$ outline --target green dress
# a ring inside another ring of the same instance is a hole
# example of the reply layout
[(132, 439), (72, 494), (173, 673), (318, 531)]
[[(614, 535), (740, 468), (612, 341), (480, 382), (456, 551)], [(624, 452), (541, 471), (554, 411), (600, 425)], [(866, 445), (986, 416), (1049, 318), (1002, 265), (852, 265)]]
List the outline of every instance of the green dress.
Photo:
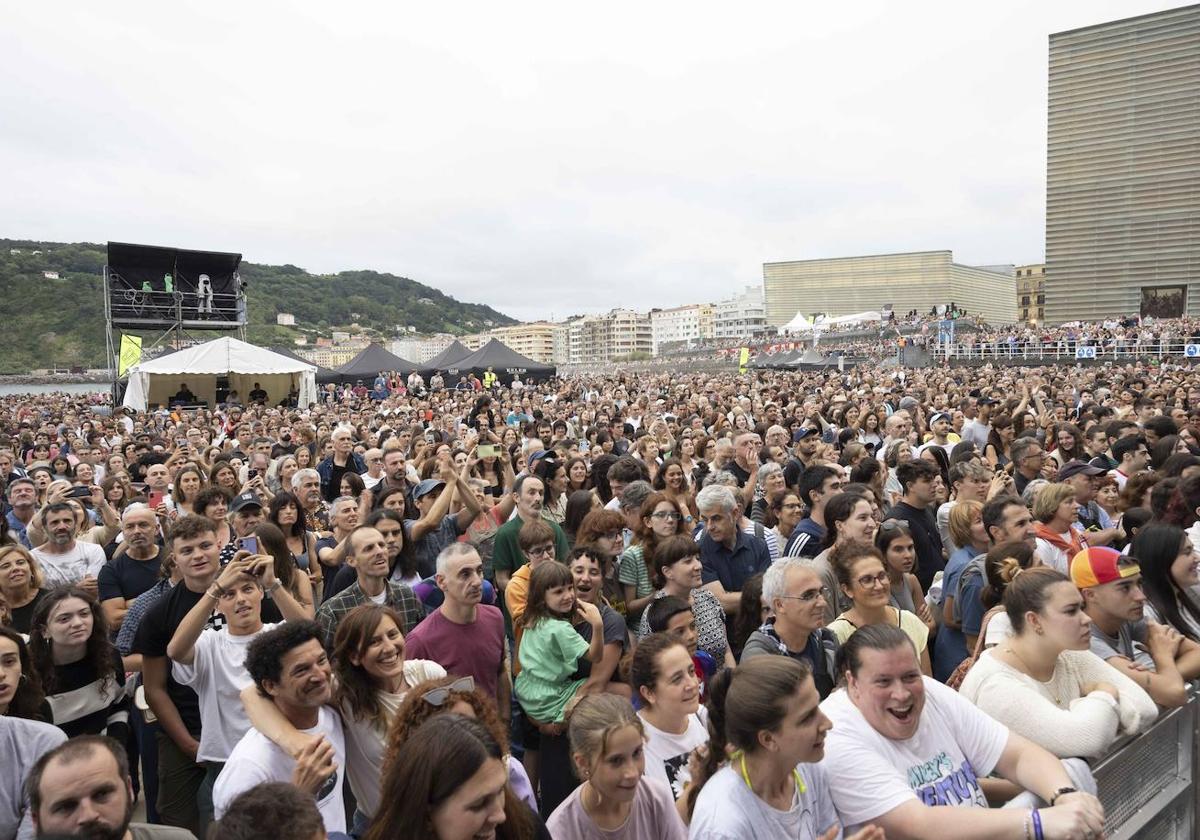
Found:
[(579, 659), (588, 652), (590, 646), (567, 620), (544, 618), (525, 630), (521, 638), (518, 654), (521, 668), (514, 685), (520, 704), (528, 716), (541, 723), (562, 722), (565, 707), (584, 679), (569, 679), (576, 672)]

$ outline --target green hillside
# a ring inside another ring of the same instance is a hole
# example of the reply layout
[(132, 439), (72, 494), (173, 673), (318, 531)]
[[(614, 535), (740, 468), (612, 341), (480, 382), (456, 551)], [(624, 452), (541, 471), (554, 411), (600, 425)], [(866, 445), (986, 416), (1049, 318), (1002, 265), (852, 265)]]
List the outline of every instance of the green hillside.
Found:
[[(274, 266), (242, 262), (241, 275), (248, 283), (249, 341), (260, 344), (290, 344), (297, 336), (326, 337), (355, 323), (381, 339), (393, 338), (398, 328), (414, 327), (418, 333), (445, 332), (463, 334), (515, 323), (513, 319), (487, 306), (462, 302), (408, 278), (371, 271), (347, 271), (332, 275), (312, 275), (293, 265)], [(61, 243), (0, 239), (0, 298), (3, 302), (7, 329), (0, 330), (0, 373), (25, 373), (37, 368), (78, 366), (105, 367), (104, 304), (102, 298), (102, 268), (106, 259), (105, 245), (85, 243)], [(295, 315), (296, 327), (276, 326), (276, 315), (283, 312)], [(58, 271), (59, 279), (46, 279), (45, 271)]]

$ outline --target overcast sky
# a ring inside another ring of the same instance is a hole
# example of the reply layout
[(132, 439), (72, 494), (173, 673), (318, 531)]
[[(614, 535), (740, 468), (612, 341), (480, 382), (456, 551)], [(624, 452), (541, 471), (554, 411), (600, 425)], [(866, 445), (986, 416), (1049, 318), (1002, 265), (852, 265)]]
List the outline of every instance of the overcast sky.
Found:
[(250, 262), (293, 263), (316, 273), (369, 268), (400, 274), (523, 319), (716, 300), (762, 280), (762, 262), (947, 248), (966, 264), (1040, 262), (1043, 257), (1048, 33), (1185, 5), (1151, 0), (1010, 0), (1006, 2), (708, 3), (477, 3), (123, 2), (108, 4), (7, 3), (0, 37), (0, 148), (0, 236), (61, 241), (125, 241), (241, 252)]

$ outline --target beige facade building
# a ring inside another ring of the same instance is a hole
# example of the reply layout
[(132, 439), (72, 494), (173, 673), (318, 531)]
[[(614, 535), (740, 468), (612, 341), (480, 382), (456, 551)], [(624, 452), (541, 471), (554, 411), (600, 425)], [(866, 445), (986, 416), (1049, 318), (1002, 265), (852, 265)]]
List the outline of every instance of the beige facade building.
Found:
[(556, 325), (543, 321), (496, 328), (491, 331), (491, 335), (516, 352), (536, 361), (547, 363), (554, 363), (554, 353)]
[(766, 320), (772, 328), (786, 324), (799, 312), (808, 317), (820, 313), (833, 317), (867, 311), (879, 311), (889, 304), (900, 314), (913, 310), (926, 312), (939, 305), (954, 304), (969, 314), (981, 316), (990, 323), (1011, 323), (1017, 320), (1016, 285), (1011, 267), (979, 268), (954, 263), (951, 250), (767, 263), (763, 265)]
[(1157, 316), (1200, 315), (1200, 123), (1200, 5), (1193, 5), (1050, 35), (1049, 62), (1046, 236), (1046, 321), (1052, 323), (1145, 314)]
[(1021, 321), (1033, 326), (1044, 324), (1045, 284), (1045, 264), (1015, 266), (1017, 293), (1018, 316)]
[(315, 347), (297, 348), (296, 353), (304, 357), (314, 364), (329, 368), (336, 368), (349, 362), (363, 350), (366, 345), (356, 346), (348, 346), (340, 345), (329, 347)]
[(616, 309), (602, 315), (588, 315), (568, 321), (568, 361), (572, 364), (601, 363), (628, 359), (635, 354), (649, 358), (652, 350), (652, 334), (649, 316), (628, 310)]

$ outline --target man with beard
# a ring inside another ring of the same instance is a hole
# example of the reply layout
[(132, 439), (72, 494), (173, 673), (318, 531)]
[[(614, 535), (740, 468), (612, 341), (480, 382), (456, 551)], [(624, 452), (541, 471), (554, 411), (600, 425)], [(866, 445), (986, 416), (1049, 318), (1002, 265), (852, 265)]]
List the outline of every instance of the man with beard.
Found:
[(332, 697), (332, 665), (321, 643), (321, 629), (312, 621), (289, 622), (256, 636), (246, 651), (245, 666), (260, 695), (269, 700), (294, 728), (314, 738), (296, 759), (257, 730), (252, 728), (235, 746), (213, 789), (214, 813), (219, 820), (236, 796), (264, 782), (291, 782), (312, 794), (328, 832), (345, 832), (346, 818), (342, 792), (346, 762), (345, 739), (340, 716), (329, 704)]
[(142, 504), (132, 504), (122, 512), (122, 542), (116, 544), (112, 559), (98, 571), (99, 598), (106, 618), (114, 633), (119, 629), (128, 608), (137, 597), (155, 585), (158, 579), (160, 564), (164, 549), (157, 542), (157, 518), (154, 511)]
[[(541, 479), (531, 474), (525, 474), (515, 480), (512, 491), (516, 501), (516, 515), (497, 530), (494, 543), (493, 568), (497, 588), (502, 593), (513, 573), (528, 562), (519, 545), (519, 534), (524, 523), (540, 519), (544, 500), (544, 485)], [(562, 529), (556, 524), (547, 520), (555, 534), (556, 560), (565, 561), (570, 549)]]
[(41, 568), (46, 588), (64, 585), (77, 585), (93, 597), (98, 597), (97, 574), (107, 560), (103, 548), (97, 544), (77, 541), (76, 536), (78, 525), (75, 508), (70, 504), (63, 502), (56, 502), (46, 506), (41, 513), (41, 524), (48, 541), (31, 551)]
[(195, 837), (191, 832), (180, 828), (131, 822), (134, 808), (134, 798), (125, 750), (116, 740), (102, 736), (90, 735), (73, 738), (42, 756), (31, 771), (27, 784), (31, 810), (38, 837), (66, 836), (98, 840), (184, 840)]
[(320, 475), (315, 469), (306, 468), (297, 471), (291, 479), (292, 492), (299, 500), (305, 520), (305, 528), (318, 534), (326, 534), (329, 530), (329, 515), (327, 507), (322, 496)]

